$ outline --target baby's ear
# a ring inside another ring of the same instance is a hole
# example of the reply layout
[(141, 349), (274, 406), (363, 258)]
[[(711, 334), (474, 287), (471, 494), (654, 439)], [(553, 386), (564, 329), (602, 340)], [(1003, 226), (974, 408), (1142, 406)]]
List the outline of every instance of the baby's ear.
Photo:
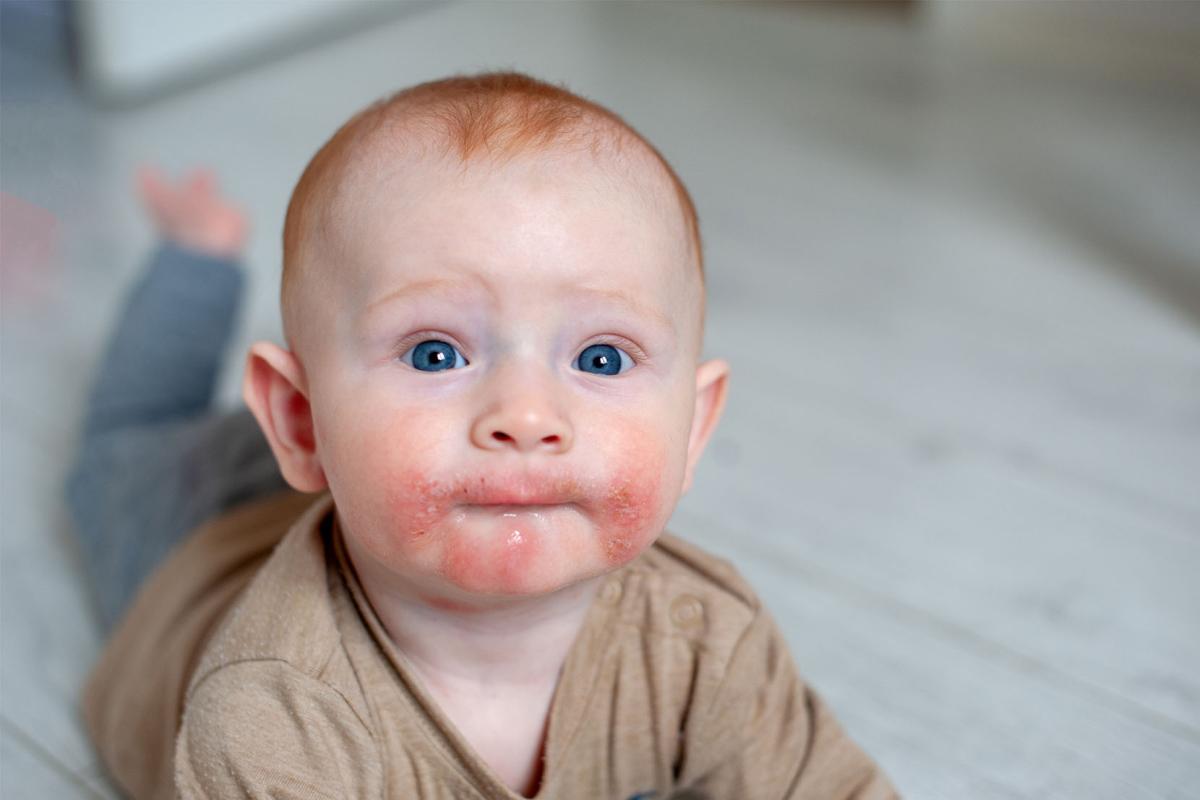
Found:
[(292, 353), (270, 342), (260, 341), (253, 344), (248, 353), (243, 382), (243, 397), (267, 438), (285, 479), (292, 487), (301, 492), (322, 491), (328, 484), (317, 457), (311, 407), (304, 391), (303, 371), (299, 362)]
[(696, 372), (696, 384), (695, 407), (688, 444), (687, 463), (682, 491), (686, 493), (691, 487), (696, 466), (705, 447), (720, 418), (724, 408), (730, 367), (726, 361), (714, 359), (700, 364)]

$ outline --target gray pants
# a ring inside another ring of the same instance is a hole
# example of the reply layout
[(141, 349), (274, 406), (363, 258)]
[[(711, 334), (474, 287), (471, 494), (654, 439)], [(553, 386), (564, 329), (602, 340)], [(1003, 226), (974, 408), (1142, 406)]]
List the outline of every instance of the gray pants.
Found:
[(122, 315), (99, 363), (84, 416), (79, 451), (65, 482), (65, 496), (104, 629), (111, 629), (135, 595), (139, 586), (180, 540), (201, 523), (238, 504), (287, 487), (266, 440), (248, 409), (216, 414), (211, 407), (215, 383), (239, 305), (244, 279), (240, 265), (164, 243), (154, 254), (147, 269), (126, 300)]

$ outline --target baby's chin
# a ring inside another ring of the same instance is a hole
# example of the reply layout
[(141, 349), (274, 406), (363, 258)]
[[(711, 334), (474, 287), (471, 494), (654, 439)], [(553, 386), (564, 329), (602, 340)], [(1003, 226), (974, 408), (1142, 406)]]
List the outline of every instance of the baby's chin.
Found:
[(587, 515), (569, 505), (525, 508), (504, 507), (473, 509), (460, 516), (453, 524), (438, 532), (439, 555), (436, 571), (441, 579), (466, 595), (485, 596), (531, 597), (556, 593), (582, 582), (602, 576), (636, 558), (657, 538), (658, 530), (599, 529)]

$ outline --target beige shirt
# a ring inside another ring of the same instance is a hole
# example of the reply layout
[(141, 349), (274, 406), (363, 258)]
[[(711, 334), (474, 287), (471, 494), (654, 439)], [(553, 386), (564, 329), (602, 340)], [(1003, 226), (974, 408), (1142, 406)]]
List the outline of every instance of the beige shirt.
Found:
[[(169, 798), (518, 798), (488, 767), (425, 690), (403, 655), (392, 645), (345, 556), (330, 494), (306, 495), (288, 491), (237, 508), (197, 529), (148, 580), (107, 646), (85, 687), (84, 716), (94, 742), (113, 777), (135, 800)], [(539, 798), (895, 798), (887, 777), (845, 733), (818, 695), (801, 679), (775, 622), (731, 564), (665, 532), (654, 546), (607, 578), (569, 653), (552, 701)]]

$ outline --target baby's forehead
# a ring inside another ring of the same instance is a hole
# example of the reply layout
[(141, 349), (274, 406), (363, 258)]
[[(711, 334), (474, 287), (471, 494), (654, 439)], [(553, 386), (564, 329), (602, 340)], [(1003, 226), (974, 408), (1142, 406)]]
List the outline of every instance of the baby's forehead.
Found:
[[(634, 155), (558, 149), (524, 152), (505, 159), (464, 161), (431, 147), (367, 151), (338, 190), (339, 213), (325, 229), (334, 232), (339, 245), (327, 252), (338, 255), (350, 307), (360, 309), (406, 283), (430, 282), (447, 275), (447, 265), (487, 263), (494, 286), (516, 288), (518, 278), (537, 288), (575, 280), (635, 293), (651, 289), (658, 299), (669, 297), (670, 313), (697, 320), (698, 329), (703, 325), (703, 282), (669, 178), (652, 159)], [(524, 237), (552, 236), (554, 219), (516, 232), (514, 228), (548, 209), (552, 217), (559, 198), (576, 206), (579, 213), (566, 215), (578, 237), (563, 251), (562, 275), (542, 272), (547, 279), (536, 283), (524, 269), (505, 247)], [(554, 199), (552, 204), (529, 202), (532, 195)], [(690, 323), (678, 325), (680, 336), (693, 327)], [(589, 269), (569, 272), (583, 262)], [(591, 257), (577, 255), (587, 247)]]
[[(492, 155), (477, 155), (465, 160), (443, 150), (433, 143), (416, 141), (403, 143), (364, 144), (348, 155), (345, 169), (341, 171), (335, 195), (345, 204), (353, 206), (355, 198), (376, 198), (383, 194), (393, 201), (407, 197), (415, 202), (434, 192), (470, 194), (490, 183), (532, 181), (556, 188), (620, 196), (634, 202), (640, 201), (658, 209), (673, 212), (676, 204), (670, 175), (639, 145), (597, 148), (555, 145)], [(673, 214), (666, 217), (673, 223), (677, 221)]]
[(505, 237), (573, 236), (577, 248), (589, 247), (601, 253), (597, 267), (616, 259), (645, 261), (647, 269), (668, 262), (690, 261), (686, 227), (667, 181), (651, 172), (652, 164), (635, 164), (632, 159), (556, 149), (518, 154), (505, 160), (464, 162), (425, 152), (405, 152), (384, 161), (364, 160), (364, 168), (346, 182), (340, 196), (341, 213), (335, 228), (342, 234), (344, 250), (363, 254), (386, 249), (395, 254), (435, 246), (451, 250), (447, 255), (478, 250), (483, 257)]

